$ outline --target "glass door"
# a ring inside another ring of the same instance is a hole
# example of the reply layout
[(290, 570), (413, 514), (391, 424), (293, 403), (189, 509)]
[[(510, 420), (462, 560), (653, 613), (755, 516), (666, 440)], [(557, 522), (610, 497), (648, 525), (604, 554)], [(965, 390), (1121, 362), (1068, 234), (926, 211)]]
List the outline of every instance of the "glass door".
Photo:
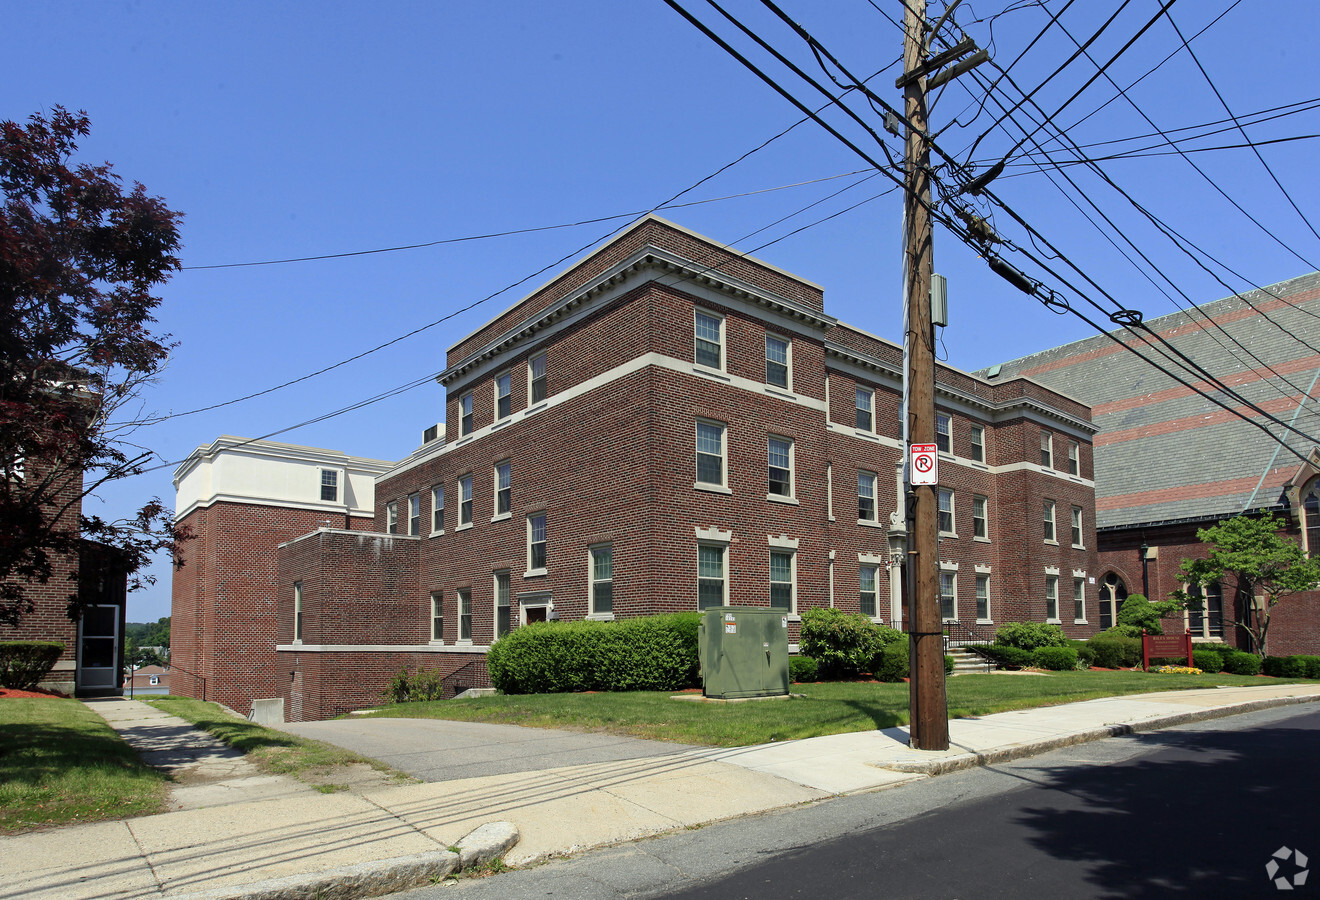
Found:
[(100, 689), (117, 687), (120, 682), (117, 661), (119, 607), (115, 605), (94, 605), (85, 609), (79, 622), (77, 665), (77, 688), (82, 689)]

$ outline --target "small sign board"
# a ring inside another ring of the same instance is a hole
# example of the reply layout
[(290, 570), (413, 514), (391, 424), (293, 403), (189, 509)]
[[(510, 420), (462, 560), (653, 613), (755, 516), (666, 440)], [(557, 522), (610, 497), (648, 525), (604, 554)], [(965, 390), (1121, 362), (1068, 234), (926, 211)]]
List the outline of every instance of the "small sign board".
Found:
[(936, 443), (912, 443), (910, 447), (909, 460), (910, 482), (914, 485), (938, 485), (938, 449)]
[(1194, 663), (1193, 644), (1190, 631), (1184, 634), (1154, 635), (1147, 634), (1143, 633), (1143, 668), (1149, 670), (1151, 658), (1186, 658), (1188, 667), (1192, 667)]

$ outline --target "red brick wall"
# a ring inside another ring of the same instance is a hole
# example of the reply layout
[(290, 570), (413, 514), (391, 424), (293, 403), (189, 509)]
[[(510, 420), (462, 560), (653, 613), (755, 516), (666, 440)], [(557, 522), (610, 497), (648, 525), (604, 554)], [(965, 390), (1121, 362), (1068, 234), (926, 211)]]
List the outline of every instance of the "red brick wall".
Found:
[[(317, 529), (327, 519), (324, 512), (243, 503), (220, 502), (190, 512), (181, 522), (192, 526), (197, 538), (184, 545), (184, 566), (174, 573), (171, 618), (172, 693), (217, 701), (246, 714), (252, 700), (277, 696), (274, 670), (277, 587), (277, 547), (281, 543)], [(371, 520), (356, 516), (350, 520), (350, 527), (366, 528)]]

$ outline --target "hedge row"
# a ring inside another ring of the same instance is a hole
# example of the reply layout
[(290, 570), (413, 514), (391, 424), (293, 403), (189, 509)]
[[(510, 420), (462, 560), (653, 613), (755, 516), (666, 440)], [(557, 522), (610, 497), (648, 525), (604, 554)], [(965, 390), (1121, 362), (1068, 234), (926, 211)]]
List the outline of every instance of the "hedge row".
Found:
[(15, 640), (11, 641), (0, 641), (0, 687), (19, 690), (30, 690), (36, 688), (41, 681), (53, 668), (66, 647), (62, 642)]
[(1265, 657), (1262, 663), (1262, 670), (1264, 674), (1277, 677), (1320, 679), (1320, 656), (1310, 655), (1295, 655), (1286, 657)]
[(599, 691), (677, 690), (698, 685), (698, 629), (701, 613), (693, 612), (606, 622), (534, 623), (519, 628), (492, 644), (486, 661), (493, 686), (507, 694), (548, 693)]

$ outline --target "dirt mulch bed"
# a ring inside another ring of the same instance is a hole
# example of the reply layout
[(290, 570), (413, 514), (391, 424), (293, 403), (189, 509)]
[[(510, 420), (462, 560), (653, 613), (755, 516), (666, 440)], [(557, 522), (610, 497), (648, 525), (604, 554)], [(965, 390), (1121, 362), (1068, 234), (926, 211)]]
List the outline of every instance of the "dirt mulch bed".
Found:
[(67, 696), (58, 692), (43, 690), (23, 690), (4, 688), (0, 688), (0, 699), (9, 698), (31, 698), (54, 699), (67, 699)]

